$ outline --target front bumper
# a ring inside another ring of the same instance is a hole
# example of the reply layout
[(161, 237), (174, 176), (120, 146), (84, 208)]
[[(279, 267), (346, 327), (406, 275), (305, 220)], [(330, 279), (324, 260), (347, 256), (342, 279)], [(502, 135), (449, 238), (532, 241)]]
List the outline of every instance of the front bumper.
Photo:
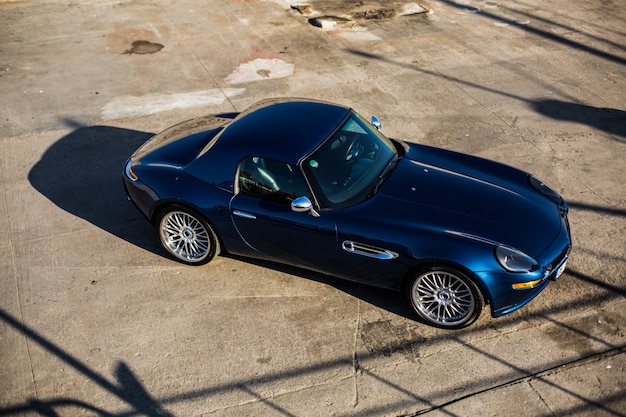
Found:
[[(561, 211), (562, 226), (560, 234), (550, 246), (539, 255), (538, 259), (541, 265), (538, 270), (531, 272), (518, 274), (502, 271), (494, 273), (485, 273), (481, 278), (492, 283), (493, 292), (491, 296), (491, 313), (493, 317), (499, 317), (511, 313), (527, 304), (542, 292), (549, 283), (558, 279), (565, 270), (571, 249), (571, 241), (570, 230), (566, 211)], [(538, 281), (535, 285), (528, 288), (518, 289), (513, 288), (513, 284), (518, 283), (531, 282)]]
[(124, 167), (123, 180), (124, 185), (127, 197), (139, 210), (149, 221), (150, 219), (150, 210), (157, 198), (154, 192), (139, 179), (132, 175), (129, 168), (132, 160), (129, 160)]

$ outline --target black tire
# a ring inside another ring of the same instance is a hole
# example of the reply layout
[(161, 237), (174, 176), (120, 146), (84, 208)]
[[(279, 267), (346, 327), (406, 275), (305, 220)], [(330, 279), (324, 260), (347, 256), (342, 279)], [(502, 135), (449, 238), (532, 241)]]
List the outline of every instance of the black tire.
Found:
[(176, 260), (189, 265), (201, 265), (210, 262), (220, 251), (219, 242), (213, 228), (197, 213), (183, 206), (177, 205), (170, 205), (160, 212), (156, 220), (156, 231), (161, 244), (170, 256)]
[(406, 294), (412, 308), (425, 322), (436, 327), (450, 329), (458, 329), (468, 326), (477, 320), (480, 315), (485, 304), (483, 295), (475, 283), (465, 274), (457, 269), (445, 266), (432, 266), (414, 273), (410, 278), (405, 288)]

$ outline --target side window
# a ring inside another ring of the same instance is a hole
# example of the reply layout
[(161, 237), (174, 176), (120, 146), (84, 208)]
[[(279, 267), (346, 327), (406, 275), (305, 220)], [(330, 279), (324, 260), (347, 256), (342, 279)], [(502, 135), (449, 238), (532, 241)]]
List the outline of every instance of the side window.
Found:
[(286, 163), (260, 157), (246, 157), (241, 162), (238, 177), (238, 182), (239, 192), (255, 197), (280, 203), (288, 204), (297, 197), (304, 196), (310, 197), (310, 193), (303, 176), (297, 166)]

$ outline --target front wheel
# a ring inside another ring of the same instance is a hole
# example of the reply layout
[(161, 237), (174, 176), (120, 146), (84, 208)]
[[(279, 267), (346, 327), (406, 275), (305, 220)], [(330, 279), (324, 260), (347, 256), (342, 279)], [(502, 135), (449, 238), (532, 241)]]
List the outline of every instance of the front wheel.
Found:
[(466, 327), (474, 322), (479, 316), (484, 306), (484, 298), (475, 283), (463, 273), (453, 268), (439, 266), (435, 266), (417, 273), (412, 276), (406, 288), (407, 296), (414, 311), (429, 324), (442, 328), (455, 329)]
[(176, 259), (187, 264), (197, 265), (207, 263), (213, 259), (219, 252), (219, 244), (215, 233), (209, 224), (199, 215), (184, 207), (175, 205), (167, 208), (160, 213), (157, 220), (157, 229), (159, 238), (162, 245), (167, 252)]

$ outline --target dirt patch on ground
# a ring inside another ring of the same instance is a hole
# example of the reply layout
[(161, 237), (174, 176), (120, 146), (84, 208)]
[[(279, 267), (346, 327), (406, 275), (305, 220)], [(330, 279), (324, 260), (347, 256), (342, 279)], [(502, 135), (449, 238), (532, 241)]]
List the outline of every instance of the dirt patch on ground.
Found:
[(430, 7), (422, 3), (406, 1), (385, 2), (343, 1), (314, 0), (310, 2), (291, 6), (293, 10), (297, 10), (301, 14), (310, 17), (309, 22), (315, 26), (325, 28), (331, 27), (336, 25), (340, 26), (365, 21), (377, 21), (390, 19), (399, 16), (406, 16), (427, 13)]
[(402, 354), (410, 361), (416, 361), (419, 357), (419, 350), (421, 345), (425, 342), (425, 338), (419, 335), (409, 326), (395, 324), (388, 320), (382, 320), (363, 324), (360, 330), (360, 335), (363, 345), (368, 352), (375, 355), (391, 356), (393, 354), (398, 353)]
[(123, 54), (139, 54), (137, 55), (152, 54), (158, 52), (163, 49), (164, 45), (144, 40), (140, 40), (133, 42), (130, 49), (126, 50)]

